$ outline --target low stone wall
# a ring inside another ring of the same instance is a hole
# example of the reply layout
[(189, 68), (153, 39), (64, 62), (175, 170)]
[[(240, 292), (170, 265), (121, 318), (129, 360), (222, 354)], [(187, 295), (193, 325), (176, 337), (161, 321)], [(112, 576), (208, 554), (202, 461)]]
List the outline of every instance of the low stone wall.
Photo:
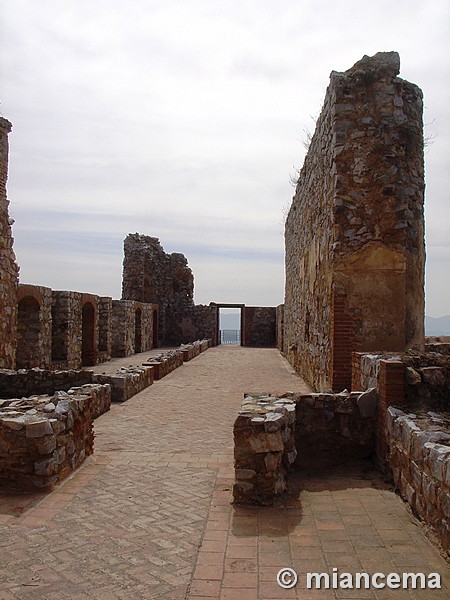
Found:
[(425, 348), (426, 352), (438, 353), (443, 355), (450, 356), (450, 342), (436, 341), (431, 341), (428, 343), (426, 343)]
[(85, 458), (93, 452), (93, 422), (89, 396), (75, 394), (57, 396), (38, 396), (20, 400), (16, 399), (0, 401), (0, 478), (4, 479), (15, 487), (28, 488), (50, 489), (83, 462)]
[(277, 395), (245, 396), (234, 425), (235, 482), (233, 492), (235, 502), (241, 504), (254, 504), (271, 505), (287, 488), (286, 478), (289, 467), (295, 462), (296, 468), (330, 468), (347, 461), (369, 457), (375, 450), (377, 399), (376, 391), (372, 389), (365, 392), (320, 393), (300, 394), (289, 392)]
[(34, 395), (40, 395), (44, 394), (51, 395), (60, 390), (66, 391), (73, 387), (77, 387), (93, 382), (93, 372), (89, 370), (50, 370), (34, 368), (29, 370), (0, 370), (0, 398), (28, 397)]
[(183, 352), (180, 350), (172, 350), (156, 355), (142, 365), (145, 366), (151, 366), (154, 370), (154, 379), (158, 381), (175, 369), (183, 365)]
[(154, 368), (151, 366), (136, 366), (138, 367), (119, 368), (116, 373), (112, 375), (100, 374), (94, 374), (93, 379), (94, 383), (109, 384), (111, 387), (111, 400), (114, 402), (124, 402), (144, 389), (153, 384), (154, 378)]
[(414, 512), (433, 528), (446, 551), (450, 551), (450, 435), (448, 431), (449, 422), (448, 417), (431, 412), (419, 414), (409, 414), (390, 406), (387, 411), (387, 426), (389, 445), (389, 460), (395, 484), (401, 495), (410, 505)]
[(240, 504), (271, 505), (287, 488), (286, 477), (289, 467), (296, 458), (295, 439), (295, 403), (290, 394), (280, 396), (266, 395), (253, 397), (246, 394), (234, 426), (235, 483), (233, 489), (234, 502)]
[(111, 384), (93, 384), (87, 384), (80, 387), (75, 387), (68, 390), (67, 394), (70, 396), (82, 396), (80, 395), (88, 396), (88, 400), (93, 421), (94, 420), (106, 412), (110, 410), (111, 404)]
[(194, 342), (190, 344), (183, 344), (180, 348), (183, 355), (183, 362), (187, 362), (191, 360), (197, 356), (201, 353), (207, 350), (212, 344), (212, 340), (203, 339), (205, 340), (199, 340)]
[(296, 446), (298, 454), (296, 465), (300, 468), (309, 468), (328, 469), (352, 460), (368, 458), (373, 454), (376, 444), (376, 421), (378, 397), (375, 390), (371, 389), (364, 393), (345, 391), (339, 394), (327, 393), (315, 393), (294, 395), (296, 406)]

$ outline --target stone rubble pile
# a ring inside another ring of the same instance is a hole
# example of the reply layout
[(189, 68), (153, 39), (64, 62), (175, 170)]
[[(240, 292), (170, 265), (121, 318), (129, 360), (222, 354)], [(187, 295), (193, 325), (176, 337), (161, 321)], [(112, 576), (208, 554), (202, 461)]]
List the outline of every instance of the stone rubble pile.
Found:
[(295, 403), (291, 393), (280, 395), (259, 395), (253, 396), (246, 394), (234, 425), (235, 482), (233, 490), (234, 503), (248, 504), (271, 505), (277, 497), (287, 490), (286, 476), (289, 467), (296, 458), (295, 439)]

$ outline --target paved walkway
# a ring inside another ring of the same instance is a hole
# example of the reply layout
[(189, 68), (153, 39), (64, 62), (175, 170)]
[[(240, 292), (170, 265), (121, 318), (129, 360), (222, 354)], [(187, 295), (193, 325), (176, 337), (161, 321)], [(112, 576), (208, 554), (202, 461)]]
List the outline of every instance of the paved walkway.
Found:
[[(222, 346), (207, 351), (122, 405), (117, 405), (96, 421), (95, 455), (53, 493), (47, 495), (5, 496), (0, 504), (0, 600), (20, 599), (83, 600), (99, 599), (192, 600), (206, 598), (242, 600), (356, 598), (444, 600), (449, 594), (448, 568), (436, 549), (426, 540), (417, 521), (411, 517), (401, 500), (381, 483), (373, 471), (335, 472), (327, 477), (305, 474), (294, 485), (290, 500), (280, 508), (234, 508), (230, 505), (233, 476), (232, 424), (244, 391), (301, 390), (304, 385), (276, 350), (254, 349)], [(439, 572), (448, 581), (446, 590), (306, 590), (305, 573), (313, 570), (332, 574), (333, 567), (350, 572)], [(300, 573), (297, 588), (283, 590), (274, 580), (281, 566), (294, 568)]]

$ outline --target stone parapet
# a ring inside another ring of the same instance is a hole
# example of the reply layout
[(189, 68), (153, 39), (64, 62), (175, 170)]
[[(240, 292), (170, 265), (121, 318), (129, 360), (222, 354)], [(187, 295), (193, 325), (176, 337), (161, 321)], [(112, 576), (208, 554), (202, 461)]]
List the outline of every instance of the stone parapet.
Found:
[(446, 551), (450, 551), (450, 436), (448, 415), (430, 412), (417, 414), (405, 412), (390, 406), (387, 411), (386, 427), (389, 444), (388, 460), (393, 474), (394, 482), (402, 498), (408, 502), (414, 512), (424, 521), (433, 528)]
[(65, 393), (54, 396), (38, 396), (22, 399), (13, 399), (0, 401), (0, 476), (16, 488), (35, 488), (49, 490), (83, 462), (88, 455), (92, 454), (94, 439), (90, 397), (84, 394), (75, 394), (69, 395)]
[(233, 489), (234, 503), (242, 504), (272, 505), (278, 497), (286, 491), (287, 487), (286, 477), (289, 467), (296, 458), (295, 439), (295, 403), (290, 394), (280, 396), (270, 395), (253, 396), (246, 394), (234, 425), (235, 483)]

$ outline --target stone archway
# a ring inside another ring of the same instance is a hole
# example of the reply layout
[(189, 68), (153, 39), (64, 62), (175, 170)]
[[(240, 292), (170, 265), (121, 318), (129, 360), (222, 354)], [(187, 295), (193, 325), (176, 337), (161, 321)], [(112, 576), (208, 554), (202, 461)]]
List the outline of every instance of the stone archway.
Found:
[(37, 366), (36, 359), (36, 354), (39, 347), (40, 337), (41, 319), (40, 315), (41, 311), (41, 307), (38, 301), (32, 296), (24, 296), (18, 303), (17, 349), (16, 358), (16, 368), (19, 369), (25, 368), (26, 369)]

